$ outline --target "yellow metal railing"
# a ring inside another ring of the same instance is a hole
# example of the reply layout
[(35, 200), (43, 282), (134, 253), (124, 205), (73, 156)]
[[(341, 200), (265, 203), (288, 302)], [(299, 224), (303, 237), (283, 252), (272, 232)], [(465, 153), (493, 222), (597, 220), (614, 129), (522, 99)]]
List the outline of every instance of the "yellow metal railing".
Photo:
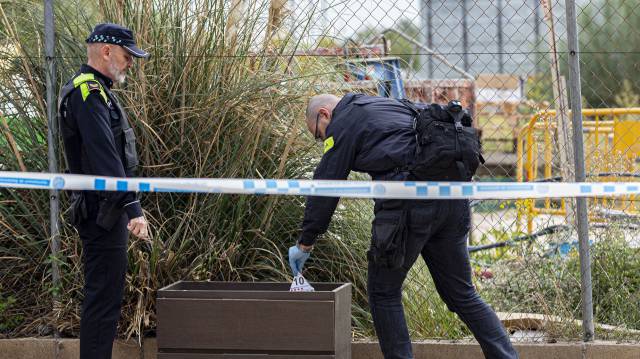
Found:
[[(605, 109), (583, 109), (583, 130), (585, 149), (585, 166), (589, 180), (604, 181), (637, 181), (640, 155), (640, 108), (609, 108)], [(517, 136), (517, 181), (554, 181), (561, 177), (560, 165), (557, 160), (559, 148), (554, 143), (556, 136), (556, 110), (537, 112), (527, 124), (520, 129)], [(563, 198), (553, 200), (549, 198), (541, 201), (529, 200), (518, 201), (518, 226), (521, 226), (523, 216), (526, 216), (527, 232), (533, 233), (533, 223), (535, 217), (543, 214), (566, 216), (566, 204)], [(623, 210), (627, 214), (636, 215), (640, 213), (640, 202), (636, 196), (628, 196), (623, 198), (601, 197), (590, 200), (590, 218), (597, 221), (602, 220), (601, 216), (592, 209), (599, 208)], [(574, 179), (563, 178), (564, 181), (570, 181)], [(538, 172), (542, 168), (542, 178)], [(573, 173), (573, 162), (570, 164)], [(541, 167), (539, 161), (543, 162)]]

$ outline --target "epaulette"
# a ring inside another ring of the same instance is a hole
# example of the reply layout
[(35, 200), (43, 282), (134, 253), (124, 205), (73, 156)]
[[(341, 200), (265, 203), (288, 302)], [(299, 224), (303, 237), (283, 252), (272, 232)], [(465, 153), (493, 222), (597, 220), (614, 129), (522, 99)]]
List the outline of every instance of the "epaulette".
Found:
[(73, 81), (74, 87), (80, 87), (81, 93), (84, 102), (91, 92), (99, 92), (106, 103), (110, 102), (109, 101), (108, 97), (101, 84), (96, 80), (94, 75), (90, 73), (83, 73), (76, 77)]

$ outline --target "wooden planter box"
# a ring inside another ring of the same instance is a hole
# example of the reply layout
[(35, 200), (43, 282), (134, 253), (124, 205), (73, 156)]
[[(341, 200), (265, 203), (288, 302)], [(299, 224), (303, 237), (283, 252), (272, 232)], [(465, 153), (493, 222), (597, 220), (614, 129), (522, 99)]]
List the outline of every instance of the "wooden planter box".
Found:
[(289, 292), (290, 283), (192, 282), (180, 281), (159, 290), (157, 296), (157, 338), (159, 359), (267, 358), (272, 359), (297, 358), (330, 359), (351, 359), (351, 285), (336, 283), (314, 283), (315, 292)]

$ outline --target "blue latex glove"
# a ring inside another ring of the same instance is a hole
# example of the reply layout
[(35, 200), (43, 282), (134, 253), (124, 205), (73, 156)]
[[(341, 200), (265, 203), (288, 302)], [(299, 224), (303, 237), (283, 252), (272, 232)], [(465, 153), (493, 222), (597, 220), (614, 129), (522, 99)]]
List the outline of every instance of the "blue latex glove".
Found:
[(297, 244), (290, 247), (288, 252), (289, 258), (289, 264), (294, 276), (300, 273), (302, 273), (302, 269), (306, 261), (310, 256), (311, 252), (306, 252), (300, 249)]

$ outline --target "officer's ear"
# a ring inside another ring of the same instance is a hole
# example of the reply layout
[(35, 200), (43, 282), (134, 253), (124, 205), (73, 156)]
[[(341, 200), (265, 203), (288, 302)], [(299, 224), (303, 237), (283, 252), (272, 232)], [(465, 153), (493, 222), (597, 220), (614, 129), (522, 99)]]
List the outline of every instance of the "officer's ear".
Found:
[(111, 56), (113, 50), (109, 44), (104, 44), (100, 49), (100, 53), (105, 61), (106, 60)]
[(331, 118), (331, 111), (330, 111), (326, 108), (320, 108), (319, 111), (320, 115), (323, 116), (324, 119), (326, 119), (326, 121), (330, 122)]

